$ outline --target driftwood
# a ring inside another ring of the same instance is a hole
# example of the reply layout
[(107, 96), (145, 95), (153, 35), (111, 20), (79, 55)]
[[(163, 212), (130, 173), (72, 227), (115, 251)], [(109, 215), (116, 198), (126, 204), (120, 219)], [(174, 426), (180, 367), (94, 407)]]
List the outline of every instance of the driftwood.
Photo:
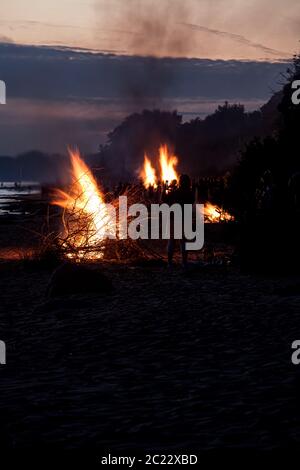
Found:
[[(133, 240), (129, 238), (123, 240), (118, 238), (114, 239), (105, 238), (94, 243), (95, 229), (93, 219), (91, 215), (86, 213), (84, 208), (78, 209), (76, 206), (76, 198), (71, 210), (64, 209), (51, 215), (49, 208), (42, 229), (40, 233), (35, 232), (34, 235), (39, 237), (40, 242), (30, 257), (40, 263), (48, 263), (56, 265), (63, 260), (68, 260), (76, 262), (87, 262), (105, 260), (128, 261), (139, 259), (149, 260), (154, 259), (158, 260), (163, 258), (144, 240)], [(151, 204), (147, 197), (147, 193), (141, 185), (134, 185), (120, 195), (127, 196), (128, 206), (136, 203)], [(119, 195), (116, 196), (109, 193), (104, 198), (106, 202), (114, 206), (118, 221), (119, 213)]]

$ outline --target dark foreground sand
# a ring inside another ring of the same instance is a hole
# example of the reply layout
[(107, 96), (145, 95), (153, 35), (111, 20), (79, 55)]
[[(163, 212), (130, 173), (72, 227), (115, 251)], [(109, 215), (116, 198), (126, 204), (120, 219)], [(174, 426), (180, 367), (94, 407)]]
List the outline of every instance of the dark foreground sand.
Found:
[(87, 448), (115, 452), (140, 449), (144, 451), (176, 452), (180, 449), (198, 451), (210, 449), (239, 448), (269, 449), (296, 446), (300, 439), (300, 368), (291, 364), (292, 342), (300, 338), (300, 291), (286, 295), (278, 289), (288, 285), (300, 283), (300, 278), (260, 277), (240, 274), (238, 267), (208, 266), (185, 272), (178, 266), (171, 271), (165, 266), (132, 266), (106, 262), (100, 268), (113, 282), (114, 290), (112, 294), (74, 295), (50, 300), (45, 293), (52, 272), (11, 258), (11, 247), (16, 252), (35, 243), (36, 220), (29, 216), (27, 224), (0, 220), (0, 259), (0, 289), (0, 339), (7, 343), (7, 366), (0, 366), (0, 448)]
[(276, 294), (277, 287), (297, 282), (297, 279), (266, 279), (242, 275), (236, 268), (210, 267), (186, 273), (178, 267), (171, 272), (165, 267), (132, 267), (107, 263), (102, 269), (113, 281), (115, 292), (109, 295), (76, 295), (56, 300), (47, 300), (46, 291), (50, 271), (25, 269), (20, 261), (3, 261), (0, 265), (1, 290), (0, 339), (7, 341), (7, 366), (0, 366), (0, 383), (1, 445), (13, 448), (33, 447), (66, 448), (80, 448), (87, 447), (117, 451), (132, 449), (171, 451), (181, 449), (200, 450), (229, 447), (268, 449), (295, 445), (300, 439), (300, 368), (291, 364), (291, 343), (300, 337), (300, 296)]

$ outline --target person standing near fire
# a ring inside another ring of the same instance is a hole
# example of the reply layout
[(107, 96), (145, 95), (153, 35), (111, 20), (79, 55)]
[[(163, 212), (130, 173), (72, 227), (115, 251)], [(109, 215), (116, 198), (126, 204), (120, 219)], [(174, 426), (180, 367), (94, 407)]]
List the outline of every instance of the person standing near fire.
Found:
[[(171, 182), (169, 186), (166, 185), (163, 191), (162, 196), (162, 201), (170, 206), (174, 204), (179, 204), (182, 209), (182, 216), (183, 214), (185, 204), (194, 204), (195, 200), (193, 192), (191, 188), (191, 181), (189, 176), (184, 174), (180, 176), (178, 186), (175, 181)], [(174, 229), (174, 222), (173, 213), (171, 213), (170, 239), (168, 241), (167, 251), (168, 259), (168, 266), (172, 268), (175, 248)], [(180, 243), (182, 259), (182, 264), (184, 268), (187, 267), (187, 258), (186, 241), (184, 235), (184, 230), (182, 230), (182, 238), (180, 239)], [(183, 225), (183, 219), (182, 222)]]

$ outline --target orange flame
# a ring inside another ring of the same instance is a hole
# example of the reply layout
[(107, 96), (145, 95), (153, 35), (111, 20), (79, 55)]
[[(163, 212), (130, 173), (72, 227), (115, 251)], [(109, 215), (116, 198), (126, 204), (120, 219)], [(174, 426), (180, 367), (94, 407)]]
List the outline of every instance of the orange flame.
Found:
[(175, 165), (176, 167), (178, 163), (178, 161), (177, 157), (173, 155), (169, 155), (168, 149), (166, 145), (160, 147), (159, 151), (160, 157), (161, 179), (164, 182), (168, 182), (170, 183), (175, 180), (178, 181), (178, 175), (175, 169)]
[(231, 221), (233, 220), (233, 216), (224, 210), (219, 207), (219, 206), (211, 204), (212, 203), (207, 202), (204, 207), (204, 215), (205, 221), (212, 223), (216, 223), (220, 222)]
[[(63, 191), (58, 189), (55, 192), (56, 197), (52, 202), (52, 204), (62, 207), (68, 214), (72, 216), (70, 224), (68, 224), (68, 231), (71, 236), (69, 243), (76, 250), (84, 257), (84, 253), (79, 249), (88, 248), (88, 258), (102, 257), (104, 253), (89, 250), (99, 246), (113, 229), (113, 223), (105, 204), (103, 195), (96, 182), (91, 172), (83, 160), (82, 160), (78, 151), (70, 151), (71, 167), (71, 171), (73, 182), (69, 193)], [(71, 253), (68, 257), (72, 257)]]
[[(173, 180), (178, 181), (179, 177), (175, 169), (178, 163), (178, 160), (176, 156), (170, 155), (166, 144), (160, 147), (159, 152), (160, 179), (164, 183), (168, 182), (170, 184)], [(157, 179), (155, 170), (152, 164), (147, 155), (145, 155), (144, 160), (144, 165), (142, 171), (140, 172), (140, 176), (146, 188), (152, 187), (157, 188)]]
[(144, 157), (144, 165), (143, 169), (141, 173), (141, 177), (143, 181), (146, 188), (152, 187), (156, 188), (157, 186), (157, 180), (155, 170), (152, 165), (151, 162), (147, 156), (146, 154)]

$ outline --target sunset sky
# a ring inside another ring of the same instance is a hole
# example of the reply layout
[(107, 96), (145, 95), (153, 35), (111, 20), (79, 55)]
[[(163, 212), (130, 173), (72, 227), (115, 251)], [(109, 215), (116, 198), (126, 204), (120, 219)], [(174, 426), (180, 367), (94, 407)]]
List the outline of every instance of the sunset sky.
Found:
[(5, 80), (7, 87), (7, 104), (0, 107), (0, 155), (11, 155), (35, 148), (51, 152), (63, 152), (68, 145), (79, 145), (84, 152), (94, 152), (106, 139), (108, 133), (130, 113), (153, 108), (176, 110), (187, 120), (206, 116), (227, 100), (231, 103), (243, 103), (247, 110), (259, 109), (277, 89), (294, 53), (299, 52), (300, 26), (300, 0), (178, 0), (0, 0), (0, 80)]
[(27, 44), (63, 45), (130, 54), (165, 55), (203, 58), (242, 59), (250, 60), (287, 58), (297, 51), (299, 37), (300, 15), (300, 0), (201, 0), (50, 0), (1, 0), (1, 40)]

